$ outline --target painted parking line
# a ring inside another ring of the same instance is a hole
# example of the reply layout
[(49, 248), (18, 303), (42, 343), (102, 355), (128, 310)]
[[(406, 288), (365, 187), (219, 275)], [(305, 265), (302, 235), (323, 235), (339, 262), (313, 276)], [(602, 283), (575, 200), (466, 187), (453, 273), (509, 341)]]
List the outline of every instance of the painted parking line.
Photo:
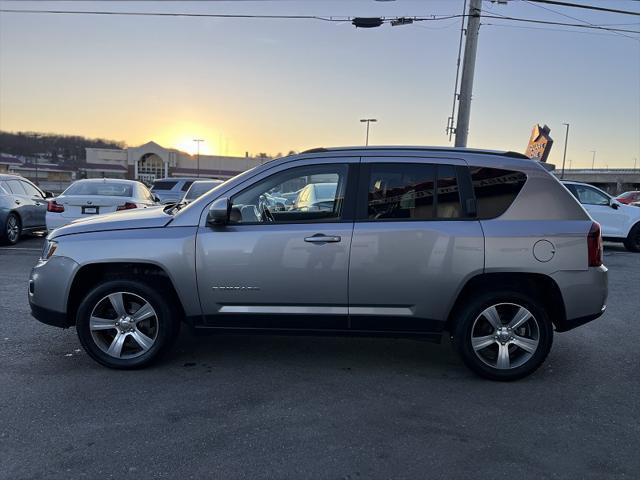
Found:
[(18, 247), (0, 247), (0, 251), (5, 250), (9, 250), (28, 251), (38, 251), (38, 252), (42, 251), (42, 248), (36, 248)]

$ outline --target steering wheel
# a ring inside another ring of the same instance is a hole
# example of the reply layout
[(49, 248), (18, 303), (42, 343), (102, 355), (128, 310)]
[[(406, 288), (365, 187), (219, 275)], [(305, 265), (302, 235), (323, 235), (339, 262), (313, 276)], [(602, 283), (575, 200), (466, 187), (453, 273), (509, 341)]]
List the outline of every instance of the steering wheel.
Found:
[(260, 195), (258, 208), (263, 222), (273, 222), (276, 221), (268, 207), (268, 203), (264, 195)]

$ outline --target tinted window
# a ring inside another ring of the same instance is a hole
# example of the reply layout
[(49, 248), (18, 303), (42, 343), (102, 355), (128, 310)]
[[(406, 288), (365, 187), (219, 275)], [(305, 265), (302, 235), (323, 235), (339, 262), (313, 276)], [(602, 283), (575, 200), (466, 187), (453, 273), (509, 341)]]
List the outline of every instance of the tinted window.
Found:
[(81, 181), (73, 184), (64, 191), (62, 195), (77, 195), (82, 196), (86, 195), (93, 196), (108, 196), (131, 197), (133, 196), (133, 189), (131, 184), (118, 183), (114, 182), (105, 182)]
[(601, 205), (609, 205), (610, 201), (609, 197), (603, 193), (595, 189), (586, 186), (570, 184), (570, 189), (582, 204)]
[(160, 190), (171, 190), (177, 183), (177, 181), (155, 181), (151, 189), (151, 191)]
[(23, 187), (27, 194), (28, 195), (32, 197), (38, 197), (42, 198), (42, 195), (38, 189), (34, 186), (27, 182), (22, 181), (21, 183)]
[(462, 217), (460, 201), (460, 196), (455, 167), (449, 165), (413, 164), (397, 163), (399, 164), (372, 164), (369, 178), (368, 193), (368, 218), (372, 220), (400, 219), (417, 220), (446, 219)]
[[(321, 165), (293, 168), (280, 172), (258, 182), (233, 197), (230, 222), (235, 223), (265, 223), (322, 222), (339, 220), (342, 214), (348, 169), (347, 165)], [(329, 198), (315, 198), (311, 195), (302, 195), (318, 184), (332, 184), (333, 194)], [(293, 194), (303, 188), (300, 195), (292, 202)]]
[(181, 189), (181, 191), (186, 192), (193, 183), (193, 181), (185, 181)]
[(460, 195), (455, 168), (450, 165), (439, 165), (437, 171), (438, 171), (437, 184), (437, 196), (436, 200), (437, 210), (437, 217), (441, 219), (450, 218), (459, 218), (463, 216), (461, 208)]
[(23, 183), (18, 180), (9, 180), (6, 182), (9, 189), (13, 194), (24, 195), (26, 195), (26, 193), (23, 187), (22, 188), (22, 184)]
[(503, 214), (513, 202), (526, 181), (526, 175), (521, 172), (500, 169), (481, 167), (471, 167), (470, 169), (477, 206), (478, 218), (483, 219), (495, 218)]

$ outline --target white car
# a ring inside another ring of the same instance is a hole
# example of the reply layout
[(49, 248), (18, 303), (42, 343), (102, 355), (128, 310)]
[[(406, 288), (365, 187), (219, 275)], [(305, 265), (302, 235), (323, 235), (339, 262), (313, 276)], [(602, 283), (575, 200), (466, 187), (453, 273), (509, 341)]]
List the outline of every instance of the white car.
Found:
[(604, 240), (623, 242), (627, 249), (634, 252), (640, 252), (640, 209), (634, 206), (622, 204), (610, 195), (594, 186), (584, 183), (566, 181), (562, 182), (579, 201), (595, 221), (600, 224)]
[(48, 201), (46, 216), (46, 226), (49, 231), (67, 224), (77, 219), (88, 218), (97, 215), (138, 208), (146, 208), (160, 205), (157, 199), (145, 185), (137, 181), (113, 179), (85, 179), (74, 182), (60, 195)]

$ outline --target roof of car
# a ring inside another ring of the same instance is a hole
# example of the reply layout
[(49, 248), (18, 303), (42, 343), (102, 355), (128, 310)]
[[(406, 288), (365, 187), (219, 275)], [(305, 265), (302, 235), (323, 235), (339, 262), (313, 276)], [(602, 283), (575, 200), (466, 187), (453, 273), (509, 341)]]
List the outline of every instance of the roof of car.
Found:
[(136, 180), (119, 179), (113, 178), (94, 178), (92, 179), (80, 179), (75, 181), (74, 183), (80, 182), (103, 183), (108, 183), (106, 182), (113, 183), (133, 184), (137, 184), (142, 183)]
[(165, 181), (191, 181), (204, 180), (208, 180), (210, 179), (199, 177), (167, 177), (163, 178), (155, 179), (154, 182)]
[(11, 179), (15, 179), (28, 180), (24, 177), (19, 175), (9, 174), (0, 174), (0, 179), (5, 179), (3, 180)]
[(443, 152), (462, 152), (478, 154), (498, 155), (507, 157), (525, 159), (529, 160), (530, 158), (520, 152), (469, 148), (441, 146), (402, 146), (386, 145), (384, 146), (355, 146), (333, 147), (322, 147), (305, 150), (300, 154), (311, 153), (350, 151), (360, 150), (373, 151), (386, 151), (393, 150), (416, 151)]

